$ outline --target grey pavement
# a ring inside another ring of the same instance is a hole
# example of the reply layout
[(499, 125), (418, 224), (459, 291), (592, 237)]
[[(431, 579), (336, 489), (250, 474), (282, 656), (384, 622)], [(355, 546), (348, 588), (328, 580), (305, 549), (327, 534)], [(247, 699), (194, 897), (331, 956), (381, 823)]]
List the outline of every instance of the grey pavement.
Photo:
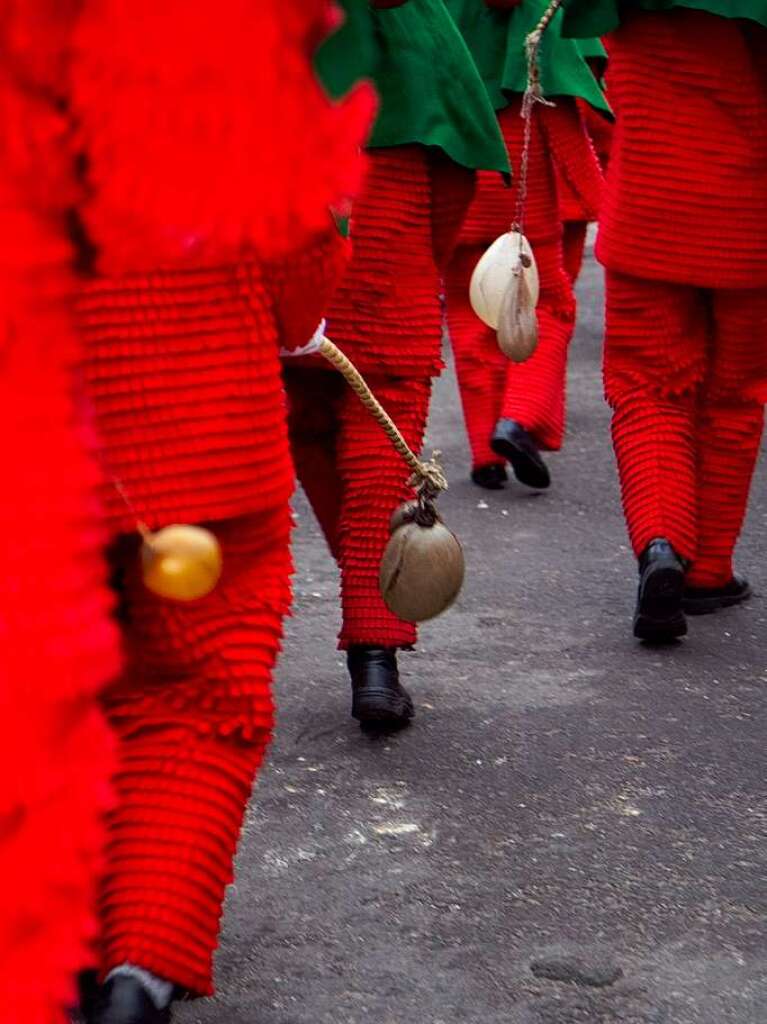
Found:
[(418, 651), (401, 657), (402, 672), (418, 703), (414, 727), (390, 740), (366, 739), (349, 718), (348, 680), (334, 641), (339, 621), (336, 571), (302, 496), (297, 501), (295, 608), (278, 674), (279, 728), (247, 820), (217, 964), (218, 998), (182, 1007), (177, 1018), (189, 1024), (755, 1024), (767, 1022), (767, 810), (765, 777), (767, 512), (765, 467), (758, 475), (739, 561), (755, 585), (756, 597), (747, 607), (692, 621), (688, 640), (669, 650), (642, 649), (630, 636), (635, 569), (625, 536), (600, 384), (601, 282), (591, 259), (580, 282), (580, 322), (571, 360), (569, 437), (564, 453), (551, 457), (552, 491), (539, 497), (514, 486), (499, 494), (478, 491), (467, 479), (468, 459), (453, 375), (447, 372), (436, 391), (429, 443), (443, 450), (452, 483), (441, 509), (467, 550), (468, 581), (456, 609), (423, 628)]

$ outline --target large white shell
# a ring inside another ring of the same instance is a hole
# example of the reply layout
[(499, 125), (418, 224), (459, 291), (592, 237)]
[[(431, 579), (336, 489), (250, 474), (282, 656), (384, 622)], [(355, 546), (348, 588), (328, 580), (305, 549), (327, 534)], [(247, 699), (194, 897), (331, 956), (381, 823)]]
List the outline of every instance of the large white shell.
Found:
[(532, 356), (538, 346), (538, 326), (535, 308), (524, 272), (518, 272), (512, 276), (501, 304), (497, 334), (497, 338), (500, 349), (511, 360), (518, 363), (524, 362)]
[(509, 231), (500, 237), (487, 249), (478, 262), (473, 272), (470, 284), (470, 301), (475, 314), (488, 326), (494, 329), (498, 328), (501, 305), (513, 271), (519, 262), (521, 239), (521, 252), (529, 258), (531, 265), (523, 270), (534, 306), (537, 305), (539, 294), (539, 276), (532, 249), (526, 238), (515, 231)]

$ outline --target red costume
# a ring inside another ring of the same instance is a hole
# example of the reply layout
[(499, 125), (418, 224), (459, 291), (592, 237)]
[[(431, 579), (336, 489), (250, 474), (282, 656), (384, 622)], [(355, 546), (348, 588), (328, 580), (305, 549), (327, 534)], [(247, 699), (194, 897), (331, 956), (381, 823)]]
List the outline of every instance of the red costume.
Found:
[(689, 587), (721, 587), (732, 579), (732, 555), (744, 515), (752, 472), (759, 449), (767, 382), (767, 27), (693, 10), (666, 13), (628, 12), (610, 41), (609, 91), (618, 119), (597, 252), (607, 269), (606, 391), (614, 410), (613, 433), (631, 542), (639, 555), (655, 537), (664, 537), (691, 566), (687, 578)]
[(98, 690), (118, 669), (116, 634), (108, 619), (111, 605), (100, 548), (103, 542), (95, 496), (97, 474), (73, 391), (79, 349), (67, 303), (73, 284), (66, 214), (75, 194), (67, 123), (61, 112), (63, 59), (70, 12), (67, 4), (5, 2), (0, 14), (0, 420), (5, 440), (3, 462), (5, 497), (0, 507), (0, 531), (4, 539), (0, 600), (0, 873), (0, 981), (4, 1020), (11, 1024), (60, 1024), (64, 1005), (74, 1003), (74, 972), (89, 959), (87, 945), (95, 931), (92, 904), (103, 839), (102, 813), (109, 802), (109, 778), (113, 764), (113, 743), (98, 707)]
[(250, 789), (270, 738), (273, 717), (270, 678), (290, 597), (289, 499), (293, 486), (278, 349), (305, 343), (316, 327), (342, 260), (327, 208), (353, 193), (360, 176), (358, 152), (373, 106), (367, 87), (342, 104), (330, 105), (313, 76), (310, 56), (329, 23), (326, 0), (206, 2), (137, 0), (127, 8), (117, 0), (86, 1), (73, 44), (71, 100), (86, 158), (88, 200), (79, 211), (96, 258), (93, 280), (83, 288), (80, 316), (86, 343), (86, 375), (108, 475), (118, 480), (136, 515), (152, 528), (175, 522), (208, 523), (223, 547), (224, 573), (212, 595), (187, 604), (175, 604), (148, 593), (140, 578), (134, 516), (111, 484), (106, 490), (126, 649), (126, 671), (106, 695), (106, 710), (119, 738), (118, 804), (110, 819), (107, 865), (101, 899), (101, 973), (131, 963), (196, 995), (211, 992), (211, 964), (225, 891)]
[[(523, 365), (510, 364), (498, 348), (495, 332), (478, 320), (469, 303), (469, 282), (475, 265), (486, 247), (515, 221), (518, 188), (506, 190), (493, 178), (481, 173), (476, 196), (463, 227), (456, 252), (447, 273), (448, 320), (474, 468), (506, 463), (489, 447), (495, 423), (502, 418), (519, 422), (544, 450), (560, 449), (565, 431), (565, 386), (567, 354), (575, 323), (575, 302), (572, 285), (564, 264), (558, 174), (577, 198), (579, 210), (585, 205), (590, 215), (598, 209), (602, 182), (599, 167), (573, 97), (559, 97), (554, 107), (534, 107), (524, 230), (534, 250), (542, 285), (537, 309), (540, 343), (534, 356)], [(522, 99), (518, 98), (498, 114), (513, 166), (518, 169), (522, 150), (524, 122), (520, 115)]]

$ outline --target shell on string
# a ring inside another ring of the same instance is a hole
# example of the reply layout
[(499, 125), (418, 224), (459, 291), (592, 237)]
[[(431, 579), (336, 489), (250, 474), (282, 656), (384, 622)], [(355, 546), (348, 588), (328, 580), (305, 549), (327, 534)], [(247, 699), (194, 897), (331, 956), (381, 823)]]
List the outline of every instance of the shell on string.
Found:
[(515, 231), (509, 231), (497, 238), (481, 257), (472, 274), (469, 291), (470, 302), (475, 313), (486, 325), (494, 329), (498, 328), (501, 305), (514, 271), (521, 271), (526, 280), (533, 304), (537, 305), (540, 287), (538, 271), (532, 248), (525, 236)]
[(218, 539), (208, 530), (197, 526), (176, 524), (165, 527), (154, 534), (146, 531), (141, 551), (143, 580), (149, 590), (161, 597), (182, 602), (196, 600), (212, 592), (219, 580), (222, 572), (222, 554)]
[(525, 274), (520, 271), (512, 275), (501, 303), (497, 333), (498, 344), (502, 352), (511, 360), (518, 363), (524, 362), (534, 354), (538, 344), (538, 326), (535, 305)]
[(452, 605), (460, 592), (465, 574), (465, 565), (462, 547), (456, 537), (442, 522), (432, 502), (424, 499), (418, 502), (408, 502), (398, 508), (392, 517), (392, 534), (385, 550), (380, 569), (380, 589), (387, 607), (396, 615), (405, 621), (417, 623), (436, 617)]

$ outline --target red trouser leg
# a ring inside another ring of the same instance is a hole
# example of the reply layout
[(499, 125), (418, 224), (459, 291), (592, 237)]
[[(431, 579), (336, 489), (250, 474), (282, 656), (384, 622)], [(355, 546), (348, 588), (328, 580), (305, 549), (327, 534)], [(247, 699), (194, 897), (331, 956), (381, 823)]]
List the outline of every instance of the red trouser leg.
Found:
[(490, 438), (501, 411), (508, 362), (498, 347), (495, 331), (487, 327), (474, 313), (469, 300), (469, 285), (472, 272), (485, 248), (479, 245), (459, 246), (446, 270), (447, 320), (467, 433), (472, 454), (473, 467), (505, 463), (505, 459), (493, 452), (490, 446)]
[(338, 560), (340, 553), (338, 535), (342, 504), (342, 482), (339, 474), (337, 451), (339, 426), (338, 411), (348, 385), (339, 374), (325, 369), (293, 368), (288, 364), (283, 372), (289, 403), (288, 421), (291, 449), (297, 476), (314, 511), (332, 554)]
[(693, 559), (697, 548), (697, 522), (695, 416), (697, 392), (706, 370), (707, 313), (701, 292), (693, 288), (627, 277), (607, 270), (606, 279), (605, 390), (613, 412), (613, 439), (621, 483), (623, 505), (633, 549), (638, 556), (652, 539), (664, 536), (685, 559)]
[(102, 931), (102, 967), (105, 972), (124, 962), (134, 963), (197, 994), (211, 993), (211, 959), (216, 946), (223, 900), (251, 787), (269, 741), (274, 717), (269, 679), (280, 644), (283, 616), (289, 604), (289, 510), (285, 508), (213, 524), (224, 553), (224, 572), (218, 588), (206, 598), (185, 605), (165, 601), (147, 592), (138, 578), (138, 554), (132, 542), (124, 558), (127, 674), (106, 697), (106, 710), (119, 739), (119, 765), (115, 781), (118, 805), (111, 815), (100, 904)]
[(713, 356), (700, 395), (697, 426), (698, 552), (689, 574), (690, 584), (701, 587), (715, 587), (727, 583), (733, 575), (732, 556), (744, 520), (750, 486), (759, 451), (764, 419), (764, 402), (767, 397), (767, 292), (760, 290), (716, 291), (713, 300), (714, 336)]
[[(338, 467), (342, 480), (343, 494), (339, 536), (343, 623), (339, 639), (341, 648), (359, 644), (399, 647), (412, 645), (416, 639), (416, 627), (399, 619), (386, 608), (379, 591), (379, 572), (382, 555), (389, 538), (389, 521), (394, 508), (414, 495), (408, 483), (411, 472), (384, 433), (352, 391), (348, 390), (339, 410)], [(426, 423), (431, 387), (431, 380), (370, 377), (369, 383), (413, 450), (420, 451)]]
[(563, 442), (565, 426), (566, 380), (568, 350), (575, 323), (575, 305), (571, 283), (563, 267), (561, 240), (536, 244), (532, 239), (542, 287), (537, 308), (539, 344), (533, 356), (523, 364), (508, 364), (506, 383), (501, 415), (519, 422), (533, 435), (542, 449), (559, 450)]
[(565, 221), (563, 225), (563, 258), (564, 268), (572, 284), (576, 283), (582, 267), (588, 224), (584, 221)]

